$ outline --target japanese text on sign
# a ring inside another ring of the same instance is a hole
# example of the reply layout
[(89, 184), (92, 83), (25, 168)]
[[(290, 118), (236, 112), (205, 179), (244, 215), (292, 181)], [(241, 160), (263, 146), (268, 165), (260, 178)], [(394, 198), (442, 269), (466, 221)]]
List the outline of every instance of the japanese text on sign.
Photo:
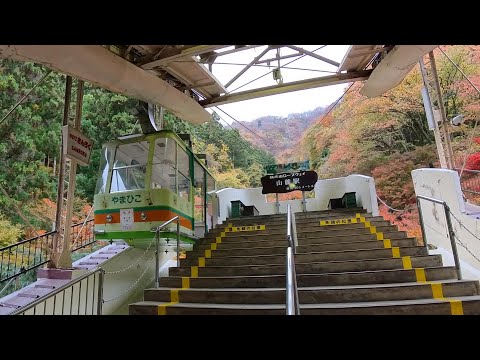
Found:
[(320, 226), (335, 225), (340, 225), (356, 223), (358, 222), (358, 219), (356, 218), (347, 218), (349, 219), (344, 219), (326, 220), (320, 221)]
[(136, 202), (134, 203), (138, 203), (142, 202), (141, 195), (139, 194), (135, 195), (121, 196), (113, 196), (112, 198), (112, 202), (115, 204), (123, 204), (128, 203), (130, 204)]
[(248, 226), (234, 227), (230, 227), (225, 229), (225, 232), (234, 232), (249, 231), (253, 231), (266, 230), (265, 225), (254, 225), (252, 226)]
[(314, 171), (304, 171), (300, 172), (285, 173), (272, 175), (267, 175), (261, 178), (262, 188), (262, 194), (275, 193), (284, 193), (293, 191), (297, 190), (304, 191), (308, 191), (313, 190), (316, 183), (318, 179), (318, 174)]
[(68, 125), (64, 125), (62, 129), (63, 138), (64, 154), (71, 159), (75, 160), (83, 165), (88, 165), (92, 148), (93, 146), (93, 141), (79, 131)]

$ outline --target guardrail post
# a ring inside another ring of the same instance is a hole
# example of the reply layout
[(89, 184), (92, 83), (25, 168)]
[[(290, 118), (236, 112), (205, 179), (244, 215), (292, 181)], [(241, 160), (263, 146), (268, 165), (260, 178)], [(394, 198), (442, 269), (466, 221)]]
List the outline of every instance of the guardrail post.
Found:
[(176, 243), (177, 263), (177, 267), (180, 267), (180, 220), (178, 217), (177, 221), (176, 238), (177, 242)]
[(99, 282), (98, 295), (97, 302), (98, 300), (97, 309), (97, 315), (102, 315), (103, 311), (103, 290), (104, 280), (105, 270), (101, 269), (99, 273)]
[(424, 225), (420, 199), (418, 196), (416, 200), (419, 216), (419, 221), (420, 223), (423, 240), (424, 245), (427, 250), (427, 255), (428, 253), (428, 247), (425, 230)]
[(159, 242), (160, 238), (159, 233), (159, 228), (156, 229), (155, 239), (156, 243), (155, 260), (155, 287), (158, 288), (159, 286), (159, 250), (160, 246)]
[(462, 280), (462, 276), (458, 254), (455, 239), (455, 233), (454, 233), (451, 221), (450, 212), (449, 206), (444, 202), (443, 206), (444, 206), (448, 230), (454, 258), (456, 270), (457, 270), (457, 276), (458, 280)]

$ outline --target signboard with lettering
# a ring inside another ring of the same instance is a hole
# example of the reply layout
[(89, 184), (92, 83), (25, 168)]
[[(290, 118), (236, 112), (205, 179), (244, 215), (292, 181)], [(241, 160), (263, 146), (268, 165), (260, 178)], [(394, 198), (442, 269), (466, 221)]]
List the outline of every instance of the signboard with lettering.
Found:
[(293, 172), (306, 171), (310, 169), (310, 165), (309, 160), (305, 160), (307, 161), (299, 162), (295, 162), (284, 164), (274, 164), (265, 166), (265, 170), (267, 174), (274, 174), (288, 172)]
[(93, 145), (93, 141), (78, 130), (68, 125), (64, 125), (62, 129), (64, 149), (64, 154), (71, 159), (76, 161), (82, 165), (88, 165), (90, 158), (91, 152)]
[(134, 222), (134, 213), (133, 209), (120, 209), (120, 221), (122, 228), (122, 230), (130, 230), (133, 228)]
[(252, 231), (257, 231), (266, 230), (266, 226), (264, 225), (253, 225), (249, 226), (229, 227), (225, 229), (225, 232), (233, 232)]
[(313, 190), (316, 183), (318, 179), (318, 174), (314, 171), (301, 171), (303, 172), (284, 173), (272, 175), (267, 175), (261, 178), (262, 187), (262, 194), (277, 193), (285, 193), (298, 190), (303, 191), (308, 191)]
[(325, 220), (321, 220), (320, 222), (320, 226), (339, 225), (343, 225), (357, 223), (359, 219), (355, 218), (344, 218), (346, 219), (341, 219)]

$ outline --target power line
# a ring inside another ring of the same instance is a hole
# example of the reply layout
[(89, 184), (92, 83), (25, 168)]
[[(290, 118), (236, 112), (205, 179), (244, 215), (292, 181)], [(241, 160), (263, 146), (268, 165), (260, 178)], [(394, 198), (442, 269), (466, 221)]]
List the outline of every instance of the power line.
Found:
[(250, 129), (232, 116), (217, 106), (216, 107), (217, 109), (221, 111), (239, 124), (247, 130), (259, 138), (273, 146), (275, 145), (265, 138), (259, 135)]
[(347, 93), (355, 83), (353, 82), (346, 90), (335, 102), (330, 108), (327, 112), (310, 130), (306, 135), (304, 135), (300, 141), (300, 142), (304, 140), (325, 118), (335, 107), (339, 102)]

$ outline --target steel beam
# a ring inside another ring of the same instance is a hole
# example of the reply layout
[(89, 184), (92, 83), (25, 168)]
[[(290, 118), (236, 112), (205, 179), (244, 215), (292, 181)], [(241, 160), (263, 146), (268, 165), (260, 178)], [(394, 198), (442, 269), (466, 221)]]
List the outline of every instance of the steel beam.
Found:
[(273, 95), (306, 89), (326, 86), (357, 81), (362, 81), (367, 79), (373, 70), (363, 70), (363, 71), (344, 73), (328, 76), (288, 83), (240, 92), (234, 93), (219, 97), (213, 100), (209, 99), (200, 101), (200, 104), (206, 108), (234, 102), (242, 101), (261, 97)]
[(257, 56), (248, 64), (237, 74), (229, 81), (225, 84), (225, 88), (227, 88), (243, 74), (252, 66), (264, 55), (273, 48), (269, 47), (271, 46), (267, 46), (267, 48), (261, 53)]
[(200, 46), (195, 46), (184, 50), (172, 55), (163, 57), (154, 61), (144, 64), (141, 67), (146, 70), (153, 69), (153, 68), (167, 65), (170, 62), (182, 57), (195, 56), (200, 55), (204, 53), (207, 53), (214, 50), (224, 48), (231, 45), (198, 45)]
[(317, 59), (328, 63), (337, 67), (339, 67), (340, 63), (337, 62), (322, 56), (315, 53), (293, 45), (288, 45), (286, 46), (301, 53), (307, 55), (311, 56)]

